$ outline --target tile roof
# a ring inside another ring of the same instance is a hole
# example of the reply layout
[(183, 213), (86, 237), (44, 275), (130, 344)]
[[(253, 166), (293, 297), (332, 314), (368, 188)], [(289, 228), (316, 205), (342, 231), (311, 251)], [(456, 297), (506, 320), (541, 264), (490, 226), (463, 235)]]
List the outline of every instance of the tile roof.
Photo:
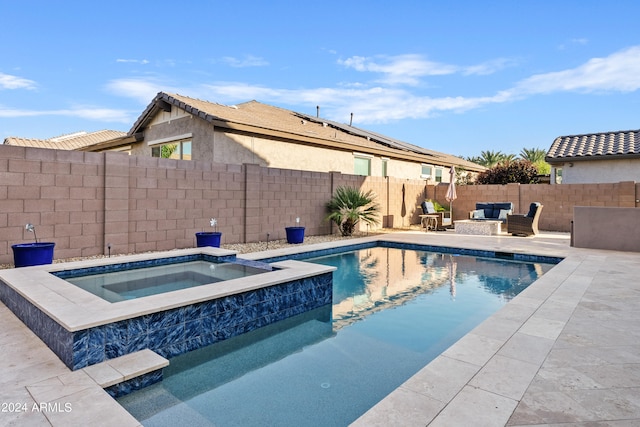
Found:
[(215, 122), (216, 126), (233, 128), (235, 124), (248, 126), (256, 130), (275, 131), (289, 134), (291, 138), (313, 139), (319, 143), (333, 146), (337, 143), (347, 144), (363, 150), (372, 149), (385, 151), (390, 157), (401, 153), (420, 156), (425, 163), (460, 166), (473, 171), (483, 171), (484, 167), (455, 156), (427, 149), (355, 127), (261, 103), (255, 100), (235, 105), (229, 106), (170, 93), (160, 92), (141, 115), (128, 133), (133, 135), (143, 129), (156, 113), (163, 108), (163, 103), (175, 106), (209, 122)]
[(563, 136), (556, 138), (552, 144), (546, 156), (546, 161), (550, 162), (566, 160), (595, 160), (609, 158), (615, 158), (636, 157), (640, 156), (640, 130), (630, 130), (626, 131), (621, 131), (579, 135)]
[(83, 131), (59, 136), (47, 139), (35, 139), (15, 137), (9, 137), (4, 140), (3, 144), (17, 146), (43, 148), (65, 150), (77, 150), (81, 148), (100, 143), (106, 141), (127, 136), (126, 132), (110, 130), (103, 130), (89, 133)]

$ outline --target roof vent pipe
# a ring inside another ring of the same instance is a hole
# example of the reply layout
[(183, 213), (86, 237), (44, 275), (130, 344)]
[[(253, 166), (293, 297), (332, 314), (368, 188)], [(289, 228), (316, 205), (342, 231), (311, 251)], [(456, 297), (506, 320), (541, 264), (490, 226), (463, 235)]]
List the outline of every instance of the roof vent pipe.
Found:
[(320, 111), (320, 106), (318, 106), (316, 107), (317, 111), (317, 116), (319, 119)]
[(350, 113), (350, 122), (349, 126), (352, 126), (353, 118), (353, 113)]

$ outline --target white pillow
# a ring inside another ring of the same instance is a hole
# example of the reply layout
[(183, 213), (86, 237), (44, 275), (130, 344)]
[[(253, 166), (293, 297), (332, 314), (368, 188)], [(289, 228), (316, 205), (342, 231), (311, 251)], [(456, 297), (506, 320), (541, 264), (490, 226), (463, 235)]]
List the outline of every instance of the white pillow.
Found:
[(483, 211), (483, 209), (473, 210), (473, 218), (476, 219), (485, 219), (484, 209)]
[(498, 219), (507, 219), (507, 215), (511, 214), (512, 213), (511, 210), (505, 210), (501, 209), (499, 215)]

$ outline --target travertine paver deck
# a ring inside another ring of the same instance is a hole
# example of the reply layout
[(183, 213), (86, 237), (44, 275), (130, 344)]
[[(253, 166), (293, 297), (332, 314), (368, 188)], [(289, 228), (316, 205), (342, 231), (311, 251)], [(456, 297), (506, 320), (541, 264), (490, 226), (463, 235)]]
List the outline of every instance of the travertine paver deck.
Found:
[[(355, 422), (356, 426), (420, 425), (445, 426), (463, 426), (586, 425), (590, 422), (620, 426), (640, 425), (640, 262), (640, 254), (570, 248), (568, 235), (547, 233), (531, 238), (504, 236), (468, 236), (443, 233), (400, 233), (384, 237), (393, 240), (451, 246), (567, 257), (563, 261), (503, 308), (467, 335)], [(0, 425), (33, 426), (113, 425), (132, 426), (140, 425), (98, 386), (86, 371), (70, 372), (44, 344), (33, 334), (4, 306), (0, 304), (0, 345), (3, 350), (0, 380), (0, 402), (25, 404), (26, 412), (0, 412)], [(35, 402), (54, 403), (47, 411), (32, 410)]]
[(71, 372), (44, 343), (23, 324), (4, 305), (0, 303), (0, 346), (2, 350), (2, 363), (0, 367), (0, 425), (5, 426), (116, 426), (140, 426), (138, 422), (120, 406), (83, 370)]
[(640, 281), (640, 254), (555, 247), (552, 240), (544, 237), (511, 239), (502, 236), (497, 238), (480, 238), (474, 242), (468, 239), (454, 246), (475, 246), (481, 239), (487, 248), (506, 251), (523, 251), (565, 256), (565, 260), (545, 275), (497, 313), (460, 340), (357, 421), (356, 426), (410, 425), (455, 426), (611, 425), (622, 426), (640, 425)]

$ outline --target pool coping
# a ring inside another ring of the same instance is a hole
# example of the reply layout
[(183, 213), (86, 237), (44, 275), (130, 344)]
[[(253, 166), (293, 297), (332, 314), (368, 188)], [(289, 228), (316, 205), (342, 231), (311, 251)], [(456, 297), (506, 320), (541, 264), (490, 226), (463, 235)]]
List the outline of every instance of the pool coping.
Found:
[[(534, 283), (523, 293), (460, 340), (352, 424), (357, 426), (416, 425), (508, 425), (553, 424), (547, 421), (556, 410), (558, 417), (579, 421), (618, 420), (640, 420), (640, 416), (631, 416), (620, 407), (615, 415), (603, 414), (580, 418), (554, 405), (536, 417), (526, 418), (527, 412), (535, 409), (530, 398), (538, 391), (532, 385), (551, 351), (568, 344), (561, 342), (566, 326), (574, 320), (576, 307), (585, 303), (585, 292), (599, 286), (596, 277), (600, 272), (620, 271), (618, 282), (640, 275), (640, 254), (636, 253), (570, 248), (568, 234), (555, 233), (526, 238), (506, 236), (470, 236), (441, 233), (407, 232), (374, 238), (404, 242), (415, 242), (518, 253), (535, 253), (564, 257), (563, 261)], [(20, 335), (28, 337), (30, 347), (37, 347), (38, 359), (47, 364), (43, 371), (19, 370), (25, 378), (6, 384), (5, 399), (29, 401), (38, 400), (22, 388), (36, 383), (36, 379), (60, 378), (60, 392), (52, 396), (62, 402), (73, 402), (73, 413), (47, 414), (35, 412), (12, 415), (17, 419), (31, 420), (30, 425), (63, 426), (74, 420), (92, 421), (92, 425), (109, 425), (116, 420), (122, 426), (137, 426), (141, 425), (105, 393), (89, 390), (65, 389), (64, 380), (70, 371), (2, 305), (0, 312), (5, 323), (19, 325)], [(561, 387), (561, 378), (547, 380), (549, 384)], [(621, 298), (620, 303), (634, 308), (628, 298)], [(313, 245), (318, 248), (335, 246), (335, 243)], [(23, 347), (25, 339), (21, 338), (14, 345)], [(581, 324), (574, 325), (574, 334), (580, 332)], [(288, 249), (272, 251), (279, 254), (293, 251)], [(559, 399), (563, 393), (552, 391)], [(18, 368), (6, 368), (8, 373)], [(110, 414), (106, 418), (95, 414)], [(612, 288), (611, 293), (619, 292), (617, 288)]]

